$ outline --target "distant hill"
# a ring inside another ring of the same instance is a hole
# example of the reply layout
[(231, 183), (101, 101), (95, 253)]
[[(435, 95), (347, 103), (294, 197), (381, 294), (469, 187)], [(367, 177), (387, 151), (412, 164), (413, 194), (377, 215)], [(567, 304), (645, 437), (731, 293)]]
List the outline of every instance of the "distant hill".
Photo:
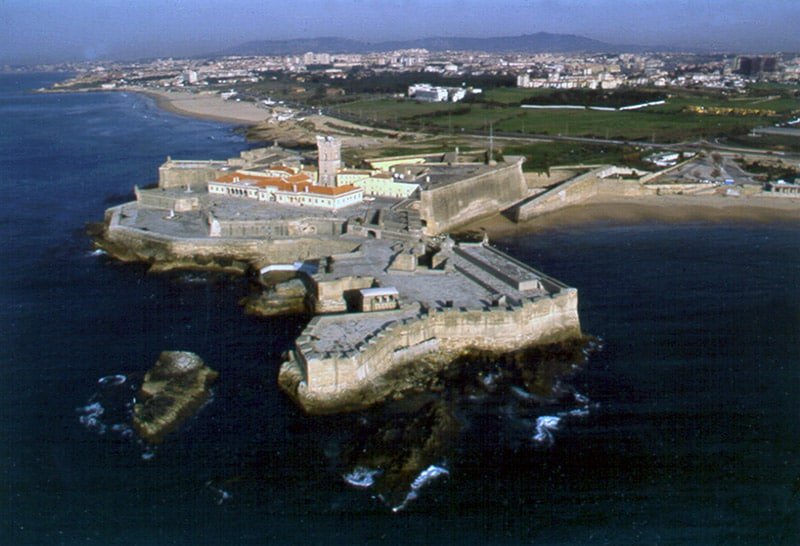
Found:
[(411, 40), (378, 42), (372, 43), (336, 37), (325, 37), (304, 39), (251, 41), (213, 54), (212, 56), (243, 55), (298, 55), (309, 51), (335, 53), (361, 53), (423, 48), (430, 51), (467, 50), (493, 52), (515, 52), (534, 53), (557, 52), (638, 52), (650, 49), (643, 46), (611, 44), (580, 36), (568, 34), (541, 33), (507, 37), (480, 38), (458, 37), (434, 37)]

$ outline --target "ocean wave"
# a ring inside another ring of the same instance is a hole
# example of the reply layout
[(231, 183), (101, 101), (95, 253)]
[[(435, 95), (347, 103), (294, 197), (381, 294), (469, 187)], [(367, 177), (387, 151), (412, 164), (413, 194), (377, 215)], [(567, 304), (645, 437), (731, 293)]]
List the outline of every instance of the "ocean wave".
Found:
[(421, 489), (427, 484), (441, 476), (445, 475), (449, 475), (449, 471), (445, 468), (437, 465), (432, 465), (420, 473), (412, 483), (409, 491), (402, 503), (391, 508), (393, 512), (398, 512), (404, 509), (408, 504), (410, 502), (417, 498)]
[(575, 417), (583, 418), (588, 416), (590, 412), (588, 408), (584, 407), (585, 408), (577, 408), (572, 410), (565, 413), (564, 416)]
[(115, 374), (111, 375), (105, 376), (98, 379), (97, 383), (102, 386), (108, 386), (112, 387), (117, 386), (124, 384), (127, 380), (127, 376), (120, 374)]
[(586, 404), (589, 402), (589, 398), (586, 396), (576, 391), (575, 393), (574, 391), (574, 397), (575, 401), (582, 404)]
[(370, 488), (374, 483), (374, 478), (382, 472), (378, 469), (371, 469), (364, 467), (357, 467), (349, 473), (344, 475), (343, 478), (347, 483), (353, 486), (361, 488)]
[(204, 484), (206, 488), (217, 496), (216, 505), (220, 505), (224, 502), (231, 499), (233, 496), (233, 494), (215, 485), (214, 485), (213, 481), (208, 481)]
[(106, 251), (102, 249), (96, 249), (94, 250), (89, 252), (90, 257), (91, 256), (100, 256), (107, 255)]
[(549, 446), (554, 443), (554, 437), (552, 432), (558, 429), (562, 417), (554, 416), (541, 416), (537, 418), (535, 428), (536, 428), (536, 432), (533, 438), (535, 442)]
[(128, 378), (125, 374), (112, 374), (98, 378), (97, 385), (101, 388), (92, 395), (84, 406), (76, 408), (79, 422), (86, 428), (101, 435), (111, 432), (125, 439), (130, 438), (135, 434), (129, 423), (132, 415), (133, 401), (131, 395), (131, 390), (136, 390), (134, 385), (127, 386)]
[(99, 434), (105, 434), (107, 427), (102, 421), (101, 417), (105, 412), (105, 408), (98, 402), (92, 402), (76, 410), (80, 413), (79, 422), (85, 427), (90, 430), (96, 431)]

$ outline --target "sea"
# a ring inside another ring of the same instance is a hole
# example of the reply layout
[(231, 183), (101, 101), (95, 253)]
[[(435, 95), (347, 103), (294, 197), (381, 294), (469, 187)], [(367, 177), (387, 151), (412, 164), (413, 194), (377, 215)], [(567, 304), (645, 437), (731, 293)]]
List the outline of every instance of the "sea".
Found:
[[(93, 248), (86, 223), (101, 221), (105, 208), (132, 199), (132, 186), (154, 183), (164, 158), (228, 158), (252, 146), (236, 126), (186, 118), (159, 110), (151, 99), (130, 93), (39, 94), (31, 92), (65, 78), (57, 74), (0, 75), (0, 225), (3, 257), (0, 272), (0, 544), (198, 545), (233, 544), (688, 544), (751, 545), (800, 544), (800, 223), (595, 223), (510, 236), (494, 241), (502, 250), (579, 289), (582, 329), (594, 339), (566, 372), (548, 376), (556, 396), (534, 396), (516, 386), (491, 387), (504, 363), (476, 376), (492, 396), (446, 390), (450, 431), (440, 443), (425, 440), (437, 427), (401, 408), (329, 417), (307, 417), (276, 386), (281, 357), (308, 318), (260, 318), (244, 315), (239, 300), (254, 289), (249, 279), (195, 272), (151, 274), (141, 265), (119, 263)], [(208, 404), (159, 446), (146, 446), (130, 429), (130, 409), (145, 372), (165, 349), (194, 351), (221, 373)], [(389, 492), (379, 489), (380, 470), (363, 462), (372, 448), (384, 450), (376, 459), (405, 465), (412, 478)]]

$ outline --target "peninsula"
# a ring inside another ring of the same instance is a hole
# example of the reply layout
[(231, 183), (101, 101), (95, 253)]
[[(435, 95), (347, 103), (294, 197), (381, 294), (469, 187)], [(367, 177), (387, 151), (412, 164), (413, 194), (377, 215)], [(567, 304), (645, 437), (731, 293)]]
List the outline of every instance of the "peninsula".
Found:
[(489, 159), (483, 150), (373, 159), (365, 168), (353, 169), (342, 166), (340, 141), (332, 137), (318, 137), (317, 163), (313, 165), (296, 153), (275, 147), (244, 151), (239, 157), (221, 161), (184, 161), (169, 159), (160, 167), (157, 187), (135, 189), (136, 201), (109, 208), (96, 244), (121, 260), (148, 262), (155, 271), (176, 268), (214, 268), (241, 273), (252, 271), (266, 279), (287, 271), (302, 281), (304, 309), (315, 315), (286, 356), (280, 371), (280, 385), (308, 412), (331, 412), (365, 407), (407, 388), (407, 378), (441, 369), (467, 351), (506, 353), (532, 346), (581, 336), (576, 290), (502, 253), (487, 242), (456, 243), (446, 234), (449, 230), (523, 202), (533, 193), (522, 171), (522, 158)]
[(523, 173), (523, 157), (508, 155), (498, 160), (491, 150), (471, 150), (373, 158), (354, 169), (343, 164), (339, 138), (318, 135), (316, 161), (277, 146), (246, 151), (228, 160), (188, 161), (166, 158), (155, 187), (135, 188), (136, 201), (109, 208), (96, 244), (121, 260), (146, 262), (156, 272), (176, 268), (218, 269), (234, 273), (256, 273), (268, 290), (246, 306), (249, 311), (268, 315), (302, 311), (314, 316), (283, 359), (278, 384), (307, 411), (319, 413), (359, 409), (424, 383), (424, 375), (438, 372), (470, 351), (503, 354), (581, 336), (577, 291), (490, 246), (484, 231), (482, 242), (454, 242), (447, 233), (469, 226), (491, 225), (501, 212), (506, 222), (529, 221), (577, 204), (644, 199), (668, 201), (673, 207), (704, 199), (707, 206), (750, 205), (797, 214), (797, 185), (733, 185), (702, 180), (704, 171), (736, 168), (729, 158), (674, 154), (673, 164), (656, 173), (608, 165), (562, 167), (539, 173)]

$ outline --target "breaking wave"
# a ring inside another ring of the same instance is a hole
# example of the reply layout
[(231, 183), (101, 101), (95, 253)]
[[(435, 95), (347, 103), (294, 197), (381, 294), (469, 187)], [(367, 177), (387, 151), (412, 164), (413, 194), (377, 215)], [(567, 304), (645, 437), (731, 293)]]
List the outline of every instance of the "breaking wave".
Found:
[(361, 488), (370, 488), (374, 483), (374, 478), (382, 472), (378, 469), (371, 469), (364, 467), (357, 467), (349, 473), (344, 475), (343, 478), (347, 483), (353, 486)]
[(224, 502), (231, 499), (233, 496), (233, 494), (215, 485), (211, 479), (205, 483), (205, 488), (212, 492), (216, 497), (216, 504), (220, 505)]
[(533, 437), (533, 441), (549, 446), (554, 443), (553, 431), (557, 430), (561, 421), (561, 417), (555, 416), (541, 416), (537, 418), (535, 427), (536, 431), (535, 435)]
[(402, 502), (402, 503), (391, 508), (393, 512), (398, 512), (402, 510), (412, 501), (418, 497), (420, 491), (425, 485), (443, 475), (449, 475), (449, 471), (443, 467), (435, 465), (431, 465), (419, 474), (416, 479), (412, 482), (410, 490)]
[(101, 418), (105, 412), (105, 408), (100, 403), (95, 401), (93, 403), (90, 398), (90, 403), (76, 410), (80, 415), (79, 420), (82, 425), (88, 429), (96, 432), (99, 434), (105, 434), (107, 427), (102, 421)]
[(127, 381), (127, 376), (120, 374), (115, 374), (102, 377), (98, 379), (97, 383), (102, 386), (108, 386), (112, 387), (121, 385)]
[(131, 426), (132, 410), (134, 402), (133, 393), (135, 386), (128, 384), (128, 377), (123, 374), (113, 374), (101, 377), (97, 380), (98, 390), (89, 398), (84, 406), (76, 408), (80, 424), (87, 429), (100, 435), (110, 432), (124, 439), (128, 439), (134, 437), (134, 431)]

